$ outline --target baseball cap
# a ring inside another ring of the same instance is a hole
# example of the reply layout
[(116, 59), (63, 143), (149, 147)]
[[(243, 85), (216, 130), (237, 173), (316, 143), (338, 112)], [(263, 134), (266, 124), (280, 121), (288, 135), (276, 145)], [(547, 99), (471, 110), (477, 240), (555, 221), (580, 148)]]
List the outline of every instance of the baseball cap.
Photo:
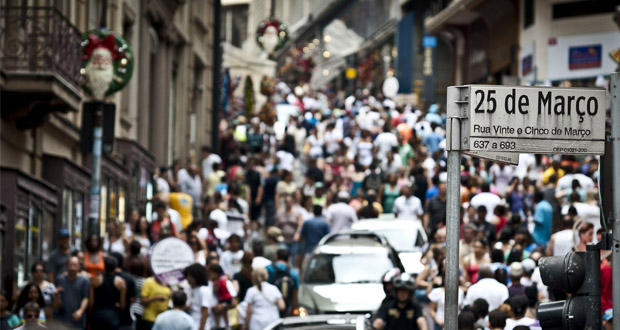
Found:
[(509, 274), (512, 276), (522, 276), (523, 274), (523, 267), (520, 262), (514, 262), (510, 264), (509, 269)]
[(603, 313), (603, 317), (602, 317), (604, 321), (608, 321), (612, 319), (613, 319), (613, 309), (611, 308), (609, 309), (608, 309)]
[(319, 181), (315, 183), (314, 187), (317, 188), (323, 188), (324, 186), (325, 185), (321, 182)]
[(267, 233), (266, 233), (268, 237), (280, 242), (284, 241), (281, 231), (278, 227), (272, 226), (267, 229)]
[(63, 228), (59, 230), (58, 235), (59, 238), (66, 238), (70, 237), (70, 233), (68, 229), (67, 228)]

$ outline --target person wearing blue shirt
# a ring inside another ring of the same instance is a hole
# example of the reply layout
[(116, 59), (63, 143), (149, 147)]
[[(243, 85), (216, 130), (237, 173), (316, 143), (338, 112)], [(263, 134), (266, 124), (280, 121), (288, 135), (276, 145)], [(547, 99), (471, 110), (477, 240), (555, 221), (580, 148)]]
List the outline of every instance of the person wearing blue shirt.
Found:
[(540, 246), (545, 246), (549, 242), (551, 234), (553, 221), (553, 209), (551, 204), (543, 199), (543, 194), (541, 191), (537, 190), (534, 195), (534, 200), (536, 204), (535, 209), (534, 215), (535, 227), (532, 236), (536, 243)]
[(172, 294), (173, 309), (164, 312), (158, 315), (153, 326), (152, 330), (192, 330), (197, 329), (198, 325), (196, 325), (193, 318), (184, 311), (187, 301), (187, 295), (182, 291), (177, 291)]
[[(282, 291), (283, 298), (286, 304), (286, 309), (281, 314), (284, 316), (298, 308), (298, 300), (297, 295), (299, 287), (299, 275), (289, 264), (290, 255), (288, 250), (286, 248), (282, 248), (277, 251), (277, 261), (265, 267), (268, 273), (268, 281), (269, 283), (277, 286)], [(289, 282), (292, 287), (290, 292), (284, 292), (285, 290), (281, 289), (276, 277), (281, 276), (277, 279), (283, 279), (282, 275), (278, 275), (278, 272), (286, 272), (288, 269), (288, 274), (292, 283)]]
[(432, 131), (423, 138), (423, 142), (427, 147), (428, 152), (431, 156), (432, 155), (437, 151), (439, 150), (439, 144), (446, 138), (441, 134), (436, 131), (436, 127), (440, 127), (440, 124), (433, 122), (431, 124)]
[(304, 252), (306, 254), (310, 254), (314, 249), (321, 239), (330, 232), (330, 226), (322, 215), (322, 207), (319, 205), (313, 205), (313, 211), (314, 217), (308, 220), (303, 224), (300, 232), (301, 240), (303, 240)]

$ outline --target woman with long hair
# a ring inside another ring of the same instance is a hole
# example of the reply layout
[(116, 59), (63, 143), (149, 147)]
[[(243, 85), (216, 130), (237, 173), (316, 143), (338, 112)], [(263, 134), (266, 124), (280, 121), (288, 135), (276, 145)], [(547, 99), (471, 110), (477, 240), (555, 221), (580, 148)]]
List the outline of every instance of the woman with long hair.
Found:
[(475, 240), (473, 245), (474, 249), (473, 253), (463, 258), (464, 262), (465, 271), (464, 273), (466, 281), (475, 284), (478, 280), (478, 271), (481, 267), (485, 265), (489, 266), (491, 262), (490, 258), (487, 252), (488, 244), (486, 240), (480, 238)]
[(123, 228), (119, 220), (115, 218), (111, 218), (108, 222), (107, 227), (107, 232), (104, 238), (103, 245), (103, 250), (109, 252), (107, 253), (116, 252), (125, 255), (125, 243), (123, 239)]
[(141, 253), (145, 255), (147, 254), (148, 250), (151, 246), (151, 242), (149, 236), (149, 224), (145, 216), (141, 216), (135, 224), (133, 231), (134, 235), (134, 240), (140, 243), (141, 247)]
[(103, 254), (101, 250), (101, 240), (99, 236), (95, 234), (90, 234), (85, 242), (84, 265), (85, 269), (89, 274), (91, 278), (95, 277), (98, 273), (103, 272), (105, 268)]
[(38, 319), (39, 323), (45, 323), (47, 320), (45, 309), (46, 305), (44, 297), (39, 286), (34, 283), (29, 283), (22, 289), (20, 294), (14, 307), (14, 313), (18, 315), (22, 324), (25, 323), (24, 312), (24, 307), (27, 303), (32, 302), (37, 303), (40, 307), (40, 313)]
[(197, 263), (203, 266), (207, 265), (206, 264), (206, 252), (205, 248), (198, 237), (195, 235), (190, 235), (189, 234), (187, 243), (191, 248), (194, 253), (195, 259)]
[(244, 300), (247, 304), (247, 308), (244, 329), (251, 330), (260, 330), (265, 328), (266, 326), (280, 318), (279, 311), (285, 310), (285, 304), (282, 295), (277, 287), (267, 282), (268, 274), (265, 268), (260, 268), (252, 271), (252, 287), (247, 292)]

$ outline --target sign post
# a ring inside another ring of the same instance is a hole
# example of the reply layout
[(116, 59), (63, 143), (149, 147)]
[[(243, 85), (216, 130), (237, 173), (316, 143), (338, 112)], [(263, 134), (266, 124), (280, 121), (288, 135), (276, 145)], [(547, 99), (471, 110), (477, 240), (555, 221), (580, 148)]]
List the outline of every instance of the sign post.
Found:
[[(620, 170), (619, 166), (620, 162), (620, 73), (611, 74), (610, 91), (612, 99), (611, 110), (612, 129), (611, 134), (611, 139), (613, 159), (613, 183), (612, 187), (613, 195), (613, 209), (612, 218), (613, 216), (612, 249), (613, 253), (612, 260), (612, 285), (613, 291), (612, 300), (613, 306), (620, 306)], [(613, 324), (613, 330), (620, 330), (620, 319), (617, 312)]]
[[(458, 314), (458, 255), (460, 199), (460, 159), (462, 153), (506, 163), (518, 164), (518, 153), (573, 154), (604, 154), (605, 144), (605, 90), (592, 88), (563, 88), (475, 85), (449, 87), (447, 93), (447, 125), (446, 148), (448, 152), (447, 213), (445, 324), (446, 329), (456, 329)], [(615, 211), (615, 232), (620, 232), (620, 211)], [(615, 246), (614, 262), (620, 258), (620, 247)], [(620, 142), (620, 117), (618, 123), (615, 136)], [(614, 88), (618, 89), (617, 75), (612, 75), (616, 84)], [(620, 294), (613, 299), (620, 305)]]

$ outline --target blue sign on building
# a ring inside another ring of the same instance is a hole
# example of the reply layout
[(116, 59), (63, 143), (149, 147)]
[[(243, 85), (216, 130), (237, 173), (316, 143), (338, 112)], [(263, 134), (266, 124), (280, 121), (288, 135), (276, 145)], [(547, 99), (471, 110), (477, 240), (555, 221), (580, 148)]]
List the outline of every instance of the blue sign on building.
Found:
[(593, 68), (601, 68), (602, 50), (602, 44), (597, 45), (593, 45), (573, 47), (569, 47), (569, 69), (571, 70)]
[(428, 48), (435, 48), (437, 45), (437, 39), (435, 36), (425, 35), (423, 39), (423, 47)]

